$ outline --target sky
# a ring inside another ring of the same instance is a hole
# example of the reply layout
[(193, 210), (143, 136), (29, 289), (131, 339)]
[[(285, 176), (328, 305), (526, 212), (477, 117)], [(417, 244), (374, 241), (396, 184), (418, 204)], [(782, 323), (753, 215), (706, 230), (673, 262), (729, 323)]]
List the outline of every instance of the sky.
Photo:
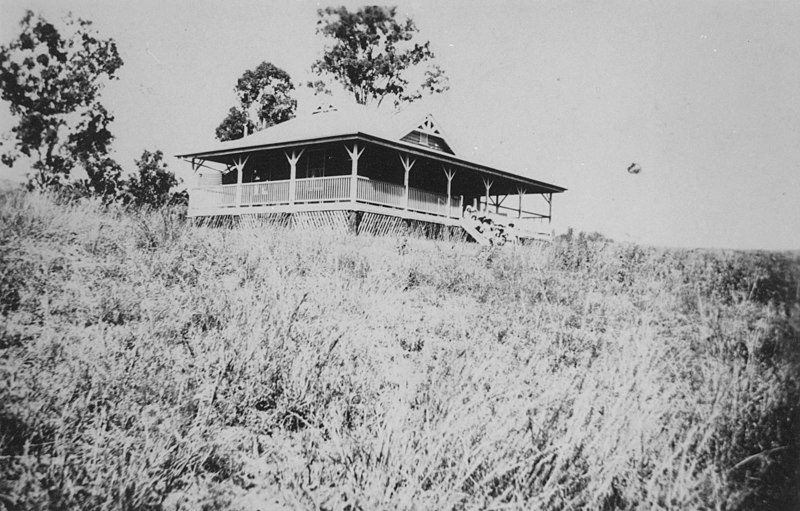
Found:
[[(464, 157), (568, 188), (553, 200), (554, 228), (598, 231), (615, 239), (661, 246), (783, 250), (800, 250), (800, 3), (793, 1), (484, 1), (399, 1), (399, 13), (412, 17), (449, 77), (451, 90), (430, 102), (437, 119)], [(12, 39), (27, 8), (55, 22), (69, 12), (92, 21), (101, 36), (115, 38), (125, 65), (103, 92), (101, 102), (114, 114), (115, 158), (128, 169), (144, 149), (164, 151), (170, 168), (186, 181), (192, 174), (189, 165), (171, 155), (214, 143), (214, 130), (235, 101), (233, 88), (240, 74), (266, 60), (286, 70), (298, 84), (310, 79), (309, 67), (324, 45), (315, 32), (316, 10), (330, 4), (310, 1), (151, 1), (123, 2), (74, 0), (21, 2), (0, 0), (0, 44)], [(319, 102), (303, 87), (297, 92), (301, 110), (315, 107)], [(7, 132), (13, 124), (8, 110), (0, 105), (0, 131)], [(0, 177), (23, 180), (22, 170), (2, 167)], [(639, 175), (626, 172), (633, 161), (642, 166)], [(361, 3), (338, 2), (354, 8)]]

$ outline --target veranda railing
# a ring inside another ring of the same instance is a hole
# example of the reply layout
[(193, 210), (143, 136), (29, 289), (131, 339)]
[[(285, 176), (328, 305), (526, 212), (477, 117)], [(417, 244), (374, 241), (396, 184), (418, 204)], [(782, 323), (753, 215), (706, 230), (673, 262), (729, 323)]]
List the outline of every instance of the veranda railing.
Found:
[(213, 185), (195, 188), (191, 190), (190, 194), (189, 209), (213, 207), (229, 207), (236, 206), (236, 185)]
[[(246, 183), (241, 185), (241, 205), (246, 206), (253, 206), (269, 204), (289, 203), (289, 180), (278, 181), (251, 183)], [(234, 192), (237, 185), (224, 185), (227, 187), (234, 187)]]
[(413, 188), (409, 188), (408, 209), (421, 212), (442, 216), (449, 216), (447, 204), (447, 196), (434, 193)]
[(328, 177), (297, 179), (296, 183), (295, 202), (310, 202), (337, 201), (349, 199), (350, 189), (350, 176), (332, 176)]
[(372, 180), (359, 176), (357, 188), (357, 199), (364, 202), (400, 208), (403, 208), (405, 204), (405, 189), (403, 185), (394, 184), (376, 180)]
[[(328, 177), (296, 179), (294, 189), (294, 197), (291, 197), (289, 180), (236, 184), (202, 186), (192, 189), (190, 193), (190, 210), (206, 210), (220, 208), (263, 206), (352, 201), (351, 190), (352, 176), (330, 176)], [(359, 176), (357, 179), (355, 201), (453, 218), (461, 217), (461, 197), (451, 197), (448, 204), (448, 196), (409, 187), (407, 191), (404, 186)]]

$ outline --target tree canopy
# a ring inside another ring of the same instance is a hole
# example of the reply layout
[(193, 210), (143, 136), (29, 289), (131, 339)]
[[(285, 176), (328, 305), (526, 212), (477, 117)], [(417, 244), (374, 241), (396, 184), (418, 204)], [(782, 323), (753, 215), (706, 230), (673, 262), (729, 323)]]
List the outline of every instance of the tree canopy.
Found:
[(160, 207), (170, 204), (178, 203), (185, 199), (185, 193), (173, 192), (173, 188), (179, 185), (180, 181), (172, 172), (167, 169), (167, 165), (163, 160), (163, 153), (159, 149), (153, 152), (146, 150), (142, 153), (141, 158), (135, 161), (138, 171), (124, 182), (123, 201), (139, 206), (145, 205)]
[(52, 24), (29, 10), (20, 23), (22, 30), (17, 38), (0, 49), (0, 97), (8, 102), (11, 113), (18, 121), (12, 130), (14, 147), (2, 155), (2, 162), (11, 167), (20, 156), (31, 158), (34, 174), (29, 176), (29, 187), (45, 188), (64, 184), (74, 166), (79, 163), (85, 168), (88, 176), (86, 184), (98, 193), (113, 192), (121, 168), (107, 155), (114, 135), (108, 130), (113, 117), (98, 101), (99, 94), (106, 82), (117, 78), (115, 73), (123, 64), (113, 39), (102, 39), (90, 28), (91, 21), (66, 18), (66, 37)]
[(319, 92), (329, 92), (334, 81), (354, 96), (357, 103), (366, 105), (375, 102), (378, 106), (385, 100), (391, 98), (395, 106), (420, 99), (424, 93), (441, 93), (449, 88), (447, 79), (442, 69), (433, 62), (434, 56), (429, 41), (417, 42), (419, 31), (412, 19), (398, 19), (396, 7), (365, 6), (352, 13), (345, 7), (318, 9), (317, 33), (322, 35), (326, 42), (322, 57), (312, 64), (312, 71), (321, 78), (308, 84)]
[(285, 121), (294, 117), (298, 101), (291, 96), (294, 86), (288, 73), (268, 62), (263, 62), (254, 69), (246, 71), (238, 80), (235, 89), (238, 101), (238, 105), (231, 108), (228, 114), (216, 130), (216, 137), (222, 141), (236, 139)]

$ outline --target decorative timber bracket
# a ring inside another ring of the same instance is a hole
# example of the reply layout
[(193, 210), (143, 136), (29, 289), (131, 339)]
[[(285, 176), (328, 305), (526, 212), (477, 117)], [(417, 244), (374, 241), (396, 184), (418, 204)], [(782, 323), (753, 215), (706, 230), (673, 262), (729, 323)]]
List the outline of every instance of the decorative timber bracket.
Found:
[(298, 151), (294, 149), (290, 152), (284, 152), (284, 153), (290, 166), (289, 197), (289, 204), (291, 205), (295, 203), (296, 189), (296, 184), (297, 164), (305, 149), (305, 148)]
[(490, 191), (492, 184), (493, 186), (493, 181), (486, 178), (483, 178), (483, 182), (485, 189), (485, 198), (484, 211), (488, 211), (490, 196)]
[(452, 207), (452, 181), (456, 173), (456, 171), (451, 168), (447, 166), (443, 165), (442, 168), (446, 177), (447, 181), (447, 205), (446, 209), (448, 214), (448, 216), (452, 216), (451, 205)]
[(351, 160), (351, 169), (350, 192), (351, 201), (355, 202), (357, 198), (357, 187), (358, 165), (358, 161), (365, 149), (363, 146), (360, 150), (357, 142), (355, 142), (351, 150), (346, 144), (345, 147), (346, 151)]
[(243, 173), (246, 164), (249, 159), (249, 154), (245, 157), (241, 157), (233, 160), (233, 166), (236, 168), (237, 174), (236, 203), (235, 201), (236, 206), (241, 206), (242, 193)]
[(403, 166), (405, 172), (404, 177), (404, 206), (407, 211), (409, 202), (409, 178), (410, 172), (416, 161), (409, 156), (404, 156), (403, 154), (399, 154), (400, 161)]

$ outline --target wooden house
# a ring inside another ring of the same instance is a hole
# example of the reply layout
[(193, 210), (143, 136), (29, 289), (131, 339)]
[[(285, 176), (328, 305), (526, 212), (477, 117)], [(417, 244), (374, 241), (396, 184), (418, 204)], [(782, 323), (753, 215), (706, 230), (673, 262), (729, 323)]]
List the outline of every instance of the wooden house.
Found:
[[(213, 147), (177, 155), (191, 163), (196, 179), (189, 187), (189, 216), (196, 218), (254, 215), (287, 219), (298, 224), (331, 225), (377, 233), (390, 231), (411, 224), (436, 229), (465, 230), (480, 243), (488, 242), (486, 234), (474, 230), (477, 215), (484, 222), (513, 223), (518, 235), (524, 237), (547, 237), (551, 217), (553, 194), (564, 192), (564, 188), (466, 159), (457, 153), (451, 140), (431, 114), (415, 116), (409, 112), (391, 115), (364, 108), (345, 112), (331, 108), (295, 118), (237, 140), (218, 143)], [(534, 212), (523, 210), (523, 197), (540, 196), (543, 211)], [(471, 211), (465, 220), (465, 209)]]

